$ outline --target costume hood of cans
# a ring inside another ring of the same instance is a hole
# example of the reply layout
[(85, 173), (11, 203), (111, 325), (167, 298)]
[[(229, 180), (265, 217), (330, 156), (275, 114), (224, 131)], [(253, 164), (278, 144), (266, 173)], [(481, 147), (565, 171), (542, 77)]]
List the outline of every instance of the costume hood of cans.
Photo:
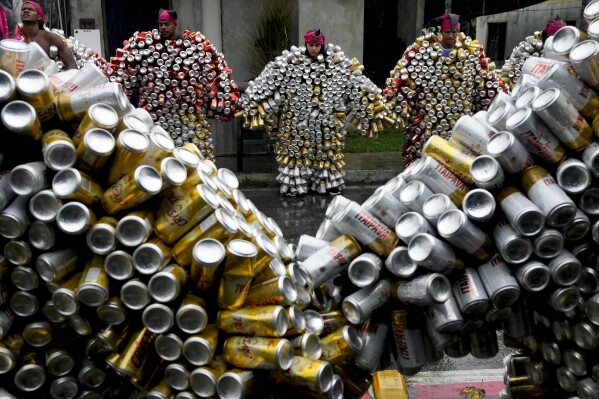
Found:
[[(420, 157), (421, 147), (430, 136), (437, 135), (446, 138), (451, 137), (451, 129), (461, 115), (469, 115), (487, 107), (497, 92), (507, 90), (504, 84), (498, 80), (493, 61), (486, 57), (483, 47), (477, 41), (460, 32), (453, 47), (448, 56), (442, 56), (441, 37), (434, 33), (428, 33), (418, 38), (404, 53), (387, 80), (384, 94), (389, 104), (407, 123), (406, 136), (403, 148), (403, 155), (408, 163)], [(446, 14), (436, 19), (440, 27), (445, 25), (454, 29), (459, 28), (457, 16), (453, 14)]]
[(303, 194), (310, 190), (322, 193), (332, 190), (338, 191), (344, 187), (343, 154), (346, 133), (345, 122), (351, 122), (362, 134), (374, 137), (385, 127), (394, 123), (390, 110), (384, 105), (380, 89), (362, 73), (363, 67), (356, 58), (349, 59), (339, 46), (329, 43), (324, 45), (324, 37), (320, 31), (309, 31), (305, 37), (306, 42), (322, 43), (321, 53), (314, 60), (309, 56), (305, 46), (293, 46), (267, 64), (263, 71), (249, 84), (242, 101), (245, 128), (264, 129), (277, 137), (276, 153), (279, 170), (278, 180), (281, 184), (281, 193)]

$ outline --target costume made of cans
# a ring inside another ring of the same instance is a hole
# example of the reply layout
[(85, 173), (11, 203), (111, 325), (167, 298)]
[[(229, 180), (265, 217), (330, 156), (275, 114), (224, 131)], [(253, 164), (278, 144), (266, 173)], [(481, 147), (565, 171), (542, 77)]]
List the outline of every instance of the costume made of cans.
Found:
[(356, 58), (348, 59), (338, 45), (330, 44), (323, 45), (324, 51), (315, 59), (310, 59), (305, 46), (293, 46), (269, 63), (256, 79), (250, 82), (242, 101), (244, 124), (248, 129), (264, 129), (276, 136), (276, 158), (279, 165), (279, 174), (277, 178), (281, 185), (279, 190), (284, 194), (305, 194), (309, 189), (321, 193), (341, 190), (344, 186), (343, 155), (346, 133), (346, 122), (352, 122), (363, 135), (377, 136), (379, 131), (393, 123), (390, 112), (383, 103), (380, 89), (362, 73), (363, 67)]
[(123, 45), (103, 68), (111, 80), (122, 84), (127, 95), (131, 98), (135, 95), (139, 95), (139, 107), (148, 110), (154, 121), (169, 133), (178, 147), (190, 142), (195, 144), (206, 158), (214, 159), (214, 148), (208, 118), (215, 118), (222, 121), (229, 121), (237, 107), (239, 95), (237, 85), (231, 78), (231, 71), (222, 55), (201, 32), (184, 31), (179, 39), (163, 41), (157, 29), (145, 32), (136, 32)]
[(483, 48), (477, 41), (460, 32), (454, 47), (447, 56), (443, 56), (439, 36), (433, 33), (429, 33), (418, 38), (404, 53), (387, 80), (384, 92), (387, 100), (399, 115), (408, 121), (403, 149), (403, 155), (408, 163), (420, 157), (422, 144), (432, 135), (439, 135), (444, 138), (450, 138), (452, 127), (462, 115), (470, 115), (480, 110), (486, 109), (498, 91), (505, 91), (506, 87), (497, 77), (494, 63), (486, 56)]

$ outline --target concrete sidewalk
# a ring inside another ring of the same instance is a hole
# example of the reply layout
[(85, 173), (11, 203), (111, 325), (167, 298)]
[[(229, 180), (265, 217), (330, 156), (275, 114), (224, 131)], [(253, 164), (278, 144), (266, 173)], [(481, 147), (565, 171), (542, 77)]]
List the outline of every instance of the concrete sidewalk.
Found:
[[(401, 172), (404, 167), (403, 159), (400, 152), (391, 153), (346, 153), (345, 158), (346, 184), (353, 185), (381, 185)], [(243, 157), (240, 171), (238, 165), (238, 159), (234, 156), (216, 156), (216, 165), (220, 168), (224, 167), (236, 172), (242, 187), (270, 187), (279, 186), (276, 181), (277, 165), (274, 155), (254, 155)]]

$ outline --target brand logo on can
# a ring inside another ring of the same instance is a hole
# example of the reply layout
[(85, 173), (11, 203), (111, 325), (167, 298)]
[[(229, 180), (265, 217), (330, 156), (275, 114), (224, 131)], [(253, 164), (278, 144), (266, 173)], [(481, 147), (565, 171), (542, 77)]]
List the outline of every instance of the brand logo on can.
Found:
[(457, 285), (459, 290), (461, 294), (466, 294), (470, 293), (475, 292), (475, 289), (473, 285), (469, 275), (468, 274), (464, 274), (461, 279), (457, 281)]
[(542, 63), (537, 63), (539, 64), (535, 64), (531, 69), (531, 73), (537, 75), (541, 76), (545, 74), (550, 68), (553, 65), (550, 65)]
[(241, 353), (246, 357), (249, 359), (253, 359), (253, 354), (251, 349), (252, 343), (252, 339), (248, 337), (243, 337), (241, 343)]
[(365, 227), (373, 232), (381, 239), (385, 239), (390, 235), (390, 230), (378, 222), (368, 215), (362, 212), (356, 213), (355, 219), (361, 223)]
[(553, 153), (551, 149), (546, 146), (532, 131), (528, 131), (522, 134), (522, 138), (533, 147), (537, 150), (539, 156), (544, 159), (550, 159), (553, 157)]
[(465, 184), (456, 176), (448, 170), (442, 165), (438, 163), (435, 167), (435, 171), (439, 173), (440, 177), (441, 176), (451, 183), (459, 190), (465, 190), (466, 188)]
[(406, 342), (405, 333), (404, 329), (402, 324), (397, 323), (393, 323), (392, 326), (397, 349), (398, 349), (400, 356), (404, 359), (408, 360), (411, 358), (408, 346)]

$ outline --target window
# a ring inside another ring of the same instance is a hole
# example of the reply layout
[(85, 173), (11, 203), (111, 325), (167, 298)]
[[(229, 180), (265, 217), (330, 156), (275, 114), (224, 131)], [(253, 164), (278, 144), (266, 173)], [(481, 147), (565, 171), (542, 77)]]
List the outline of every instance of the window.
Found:
[(507, 22), (500, 22), (498, 23), (488, 23), (488, 41), (487, 46), (486, 53), (488, 57), (494, 60), (505, 60), (505, 47)]

